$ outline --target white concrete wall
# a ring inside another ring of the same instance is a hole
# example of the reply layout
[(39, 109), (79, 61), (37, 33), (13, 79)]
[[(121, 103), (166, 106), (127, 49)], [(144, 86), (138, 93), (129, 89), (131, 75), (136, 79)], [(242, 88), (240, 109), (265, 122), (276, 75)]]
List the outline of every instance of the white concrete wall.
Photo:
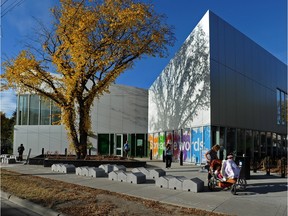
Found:
[(149, 89), (149, 127), (148, 129), (149, 133), (173, 130), (184, 128), (187, 128), (210, 124), (210, 70), (209, 31), (209, 13), (207, 12), (185, 41), (182, 46)]
[(28, 154), (30, 147), (31, 149), (31, 157), (36, 156), (42, 153), (42, 148), (44, 148), (45, 155), (48, 151), (52, 153), (58, 152), (60, 154), (64, 154), (66, 147), (68, 150), (68, 143), (66, 133), (64, 126), (60, 125), (43, 125), (37, 126), (33, 125), (29, 126), (17, 125), (14, 128), (14, 143), (13, 154), (18, 154), (17, 150), (18, 146), (22, 143), (25, 147), (24, 156)]

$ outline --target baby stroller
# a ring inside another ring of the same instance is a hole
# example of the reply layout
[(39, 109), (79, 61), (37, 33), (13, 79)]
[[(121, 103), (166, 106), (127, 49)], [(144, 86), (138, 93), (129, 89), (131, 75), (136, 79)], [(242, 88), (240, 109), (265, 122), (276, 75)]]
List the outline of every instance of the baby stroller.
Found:
[(236, 196), (237, 190), (245, 190), (247, 184), (246, 179), (240, 176), (241, 170), (241, 165), (240, 163), (238, 167), (233, 160), (232, 164), (233, 162), (238, 168), (238, 170), (234, 178), (228, 178), (228, 176), (225, 172), (225, 168), (227, 165), (227, 160), (222, 160), (224, 161), (218, 160), (213, 160), (211, 164), (210, 163), (209, 171), (211, 175), (211, 177), (208, 181), (208, 189), (212, 191), (216, 188), (229, 189), (231, 189), (231, 193)]

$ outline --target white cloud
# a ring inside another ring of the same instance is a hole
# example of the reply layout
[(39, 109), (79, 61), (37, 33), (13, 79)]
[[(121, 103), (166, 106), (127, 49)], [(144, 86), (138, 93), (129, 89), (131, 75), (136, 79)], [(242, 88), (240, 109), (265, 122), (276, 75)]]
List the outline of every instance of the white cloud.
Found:
[(4, 91), (0, 92), (0, 111), (6, 114), (7, 115), (5, 116), (10, 118), (15, 110), (16, 110), (16, 93), (12, 90), (7, 90), (9, 91)]

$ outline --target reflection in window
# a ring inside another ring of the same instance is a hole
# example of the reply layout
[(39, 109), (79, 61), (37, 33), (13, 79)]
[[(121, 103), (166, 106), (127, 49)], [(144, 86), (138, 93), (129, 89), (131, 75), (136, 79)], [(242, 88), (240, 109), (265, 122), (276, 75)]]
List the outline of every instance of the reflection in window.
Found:
[(18, 124), (21, 125), (27, 125), (28, 117), (28, 95), (20, 95), (19, 98), (19, 103), (18, 107), (19, 105), (18, 116)]
[(39, 111), (39, 96), (37, 95), (30, 95), (29, 112), (29, 125), (38, 125)]
[(260, 135), (260, 142), (261, 154), (261, 158), (267, 157), (266, 156), (266, 155), (267, 150), (266, 152), (267, 147), (266, 149), (267, 145), (266, 142), (267, 142), (266, 138), (266, 134), (265, 132), (261, 132)]
[(286, 125), (287, 123), (287, 93), (286, 93), (279, 89), (278, 88), (276, 92), (277, 98), (277, 124), (282, 125)]
[(271, 132), (267, 132), (266, 137), (267, 135), (267, 156), (271, 156), (272, 148), (272, 136)]
[(254, 158), (257, 162), (259, 159), (260, 157), (261, 159), (261, 150), (260, 139), (259, 132), (257, 131), (253, 131), (254, 143)]
[(227, 150), (228, 154), (232, 152), (235, 156), (236, 150), (236, 129), (234, 128), (227, 128)]
[(51, 122), (52, 120), (51, 124), (54, 125), (58, 125), (60, 124), (61, 116), (61, 110), (58, 106), (57, 107), (53, 101), (51, 104)]
[(245, 135), (245, 130), (243, 129), (237, 129), (237, 154), (238, 156), (242, 156), (244, 154), (246, 154), (245, 148), (246, 150)]
[(42, 97), (41, 96), (40, 115), (40, 125), (50, 125), (50, 100), (45, 99)]
[(251, 158), (253, 158), (254, 154), (254, 150), (253, 141), (252, 131), (250, 130), (246, 130), (246, 155)]

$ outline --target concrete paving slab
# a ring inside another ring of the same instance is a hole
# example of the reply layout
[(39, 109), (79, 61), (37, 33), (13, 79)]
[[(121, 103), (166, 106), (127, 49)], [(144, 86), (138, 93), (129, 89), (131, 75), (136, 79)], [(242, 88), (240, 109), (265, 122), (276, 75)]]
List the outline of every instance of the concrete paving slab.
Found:
[(13, 164), (0, 164), (4, 168), (24, 174), (29, 174), (46, 178), (87, 186), (93, 188), (97, 188), (111, 191), (158, 201), (171, 204), (194, 208), (202, 209), (215, 212), (232, 214), (236, 215), (271, 216), (287, 216), (287, 178), (280, 178), (280, 174), (273, 174), (266, 176), (264, 172), (250, 173), (252, 178), (246, 181), (248, 185), (245, 191), (240, 191), (236, 193), (239, 195), (232, 195), (229, 191), (225, 191), (218, 189), (215, 191), (209, 191), (207, 187), (207, 173), (199, 172), (199, 167), (189, 164), (185, 164), (182, 166), (172, 162), (172, 169), (165, 169), (165, 163), (158, 161), (147, 161), (147, 168), (159, 168), (166, 171), (166, 175), (183, 176), (190, 178), (196, 177), (204, 181), (204, 191), (199, 193), (193, 193), (184, 191), (172, 190), (166, 190), (155, 186), (155, 181), (151, 180), (141, 184), (133, 184), (124, 182), (112, 181), (107, 181), (107, 178), (96, 178), (59, 173), (52, 172), (50, 167), (37, 166), (33, 165)]

